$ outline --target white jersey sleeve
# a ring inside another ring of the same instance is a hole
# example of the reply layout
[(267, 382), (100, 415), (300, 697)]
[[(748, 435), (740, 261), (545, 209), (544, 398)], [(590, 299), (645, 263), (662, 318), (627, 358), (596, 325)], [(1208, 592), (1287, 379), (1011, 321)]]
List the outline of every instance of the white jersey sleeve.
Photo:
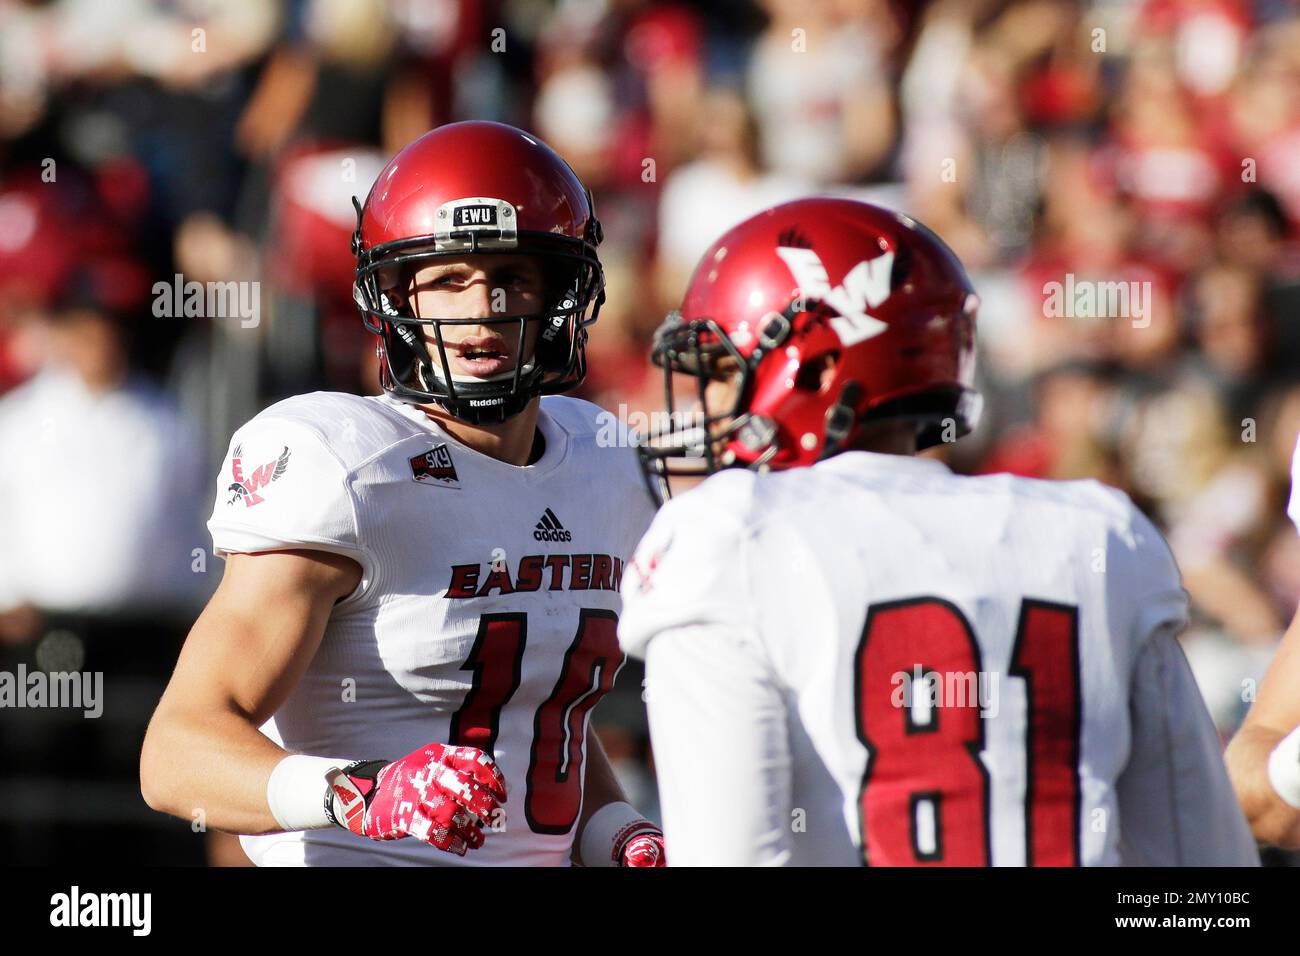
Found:
[(665, 831), (672, 866), (786, 864), (790, 857), (790, 764), (784, 695), (757, 637), (747, 564), (748, 531), (742, 519), (753, 476), (735, 471), (713, 478), (708, 485), (669, 502), (659, 513), (624, 575), (620, 639), (626, 653), (646, 658), (645, 692)]
[(1257, 866), (1259, 854), (1228, 777), (1214, 727), (1172, 626), (1149, 638), (1137, 660), (1130, 697), (1131, 735), (1130, 759), (1116, 786), (1121, 826), (1119, 851), (1124, 866)]
[(328, 551), (354, 558), (368, 573), (372, 562), (359, 536), (356, 502), (352, 493), (349, 469), (331, 447), (323, 431), (293, 412), (301, 400), (292, 400), (270, 407), (235, 432), (218, 478), (213, 512), (208, 524), (217, 554), (254, 553), (292, 548)]
[(787, 734), (785, 697), (777, 681), (743, 629), (719, 623), (671, 628), (656, 636), (648, 647), (646, 661), (646, 696), (665, 836), (672, 866), (731, 866), (786, 865), (792, 856), (791, 757)]
[(1171, 550), (1164, 537), (1147, 516), (1126, 495), (1098, 485), (1095, 491), (1111, 499), (1126, 513), (1126, 519), (1111, 531), (1107, 544), (1106, 577), (1111, 599), (1107, 603), (1117, 611), (1130, 611), (1134, 617), (1131, 622), (1111, 620), (1112, 630), (1129, 634), (1138, 645), (1170, 628), (1177, 635), (1189, 621), (1189, 598), (1181, 582), (1181, 575)]
[(1259, 857), (1228, 778), (1217, 733), (1177, 638), (1188, 622), (1188, 601), (1175, 560), (1159, 531), (1137, 507), (1125, 500), (1129, 515), (1125, 530), (1108, 548), (1109, 577), (1128, 597), (1113, 606), (1134, 608), (1133, 636), (1138, 648), (1130, 684), (1129, 701), (1131, 743), (1127, 762), (1116, 783), (1120, 829), (1120, 855), (1123, 866), (1258, 865)]
[(721, 473), (685, 495), (669, 500), (659, 512), (640, 542), (622, 581), (623, 614), (618, 632), (625, 653), (644, 658), (646, 643), (655, 635), (669, 628), (697, 624), (723, 623), (750, 628), (753, 623), (742, 550), (747, 536), (744, 517), (752, 491), (752, 474), (738, 471)]

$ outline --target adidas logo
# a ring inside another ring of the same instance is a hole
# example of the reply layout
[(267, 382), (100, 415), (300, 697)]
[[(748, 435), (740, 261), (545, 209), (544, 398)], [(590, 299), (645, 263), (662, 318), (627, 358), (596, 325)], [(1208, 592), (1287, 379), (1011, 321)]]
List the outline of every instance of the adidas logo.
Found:
[(571, 532), (563, 528), (558, 518), (551, 509), (547, 508), (536, 526), (534, 533), (535, 540), (542, 541), (563, 541), (567, 542), (572, 540)]

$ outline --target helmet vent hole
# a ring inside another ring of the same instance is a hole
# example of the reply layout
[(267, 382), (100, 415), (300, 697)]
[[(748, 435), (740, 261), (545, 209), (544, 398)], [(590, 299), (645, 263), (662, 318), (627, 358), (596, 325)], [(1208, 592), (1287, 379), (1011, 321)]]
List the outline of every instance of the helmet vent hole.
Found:
[(814, 393), (826, 391), (830, 386), (839, 357), (837, 353), (831, 352), (802, 363), (794, 378), (794, 389), (805, 392)]

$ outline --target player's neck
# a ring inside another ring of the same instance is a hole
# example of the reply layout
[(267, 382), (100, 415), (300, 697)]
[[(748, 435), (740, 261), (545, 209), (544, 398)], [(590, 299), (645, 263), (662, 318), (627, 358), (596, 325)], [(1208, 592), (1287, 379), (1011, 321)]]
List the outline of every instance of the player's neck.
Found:
[(918, 454), (915, 424), (902, 421), (880, 423), (864, 428), (860, 437), (851, 447), (856, 450), (907, 456)]
[(430, 418), (435, 419), (444, 430), (458, 441), (478, 452), (511, 465), (522, 466), (530, 463), (537, 434), (537, 424), (540, 406), (538, 399), (533, 399), (524, 410), (500, 424), (478, 425), (465, 422), (452, 416), (439, 406), (432, 404), (420, 406)]

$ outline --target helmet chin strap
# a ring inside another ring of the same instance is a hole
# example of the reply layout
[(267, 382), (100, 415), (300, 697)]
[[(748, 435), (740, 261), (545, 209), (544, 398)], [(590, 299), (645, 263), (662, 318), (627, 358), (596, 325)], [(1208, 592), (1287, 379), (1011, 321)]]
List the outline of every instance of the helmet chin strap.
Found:
[(824, 460), (842, 451), (845, 442), (857, 424), (856, 408), (863, 395), (863, 388), (855, 381), (851, 380), (846, 382), (840, 394), (839, 400), (826, 411), (825, 438), (823, 449), (818, 460)]

